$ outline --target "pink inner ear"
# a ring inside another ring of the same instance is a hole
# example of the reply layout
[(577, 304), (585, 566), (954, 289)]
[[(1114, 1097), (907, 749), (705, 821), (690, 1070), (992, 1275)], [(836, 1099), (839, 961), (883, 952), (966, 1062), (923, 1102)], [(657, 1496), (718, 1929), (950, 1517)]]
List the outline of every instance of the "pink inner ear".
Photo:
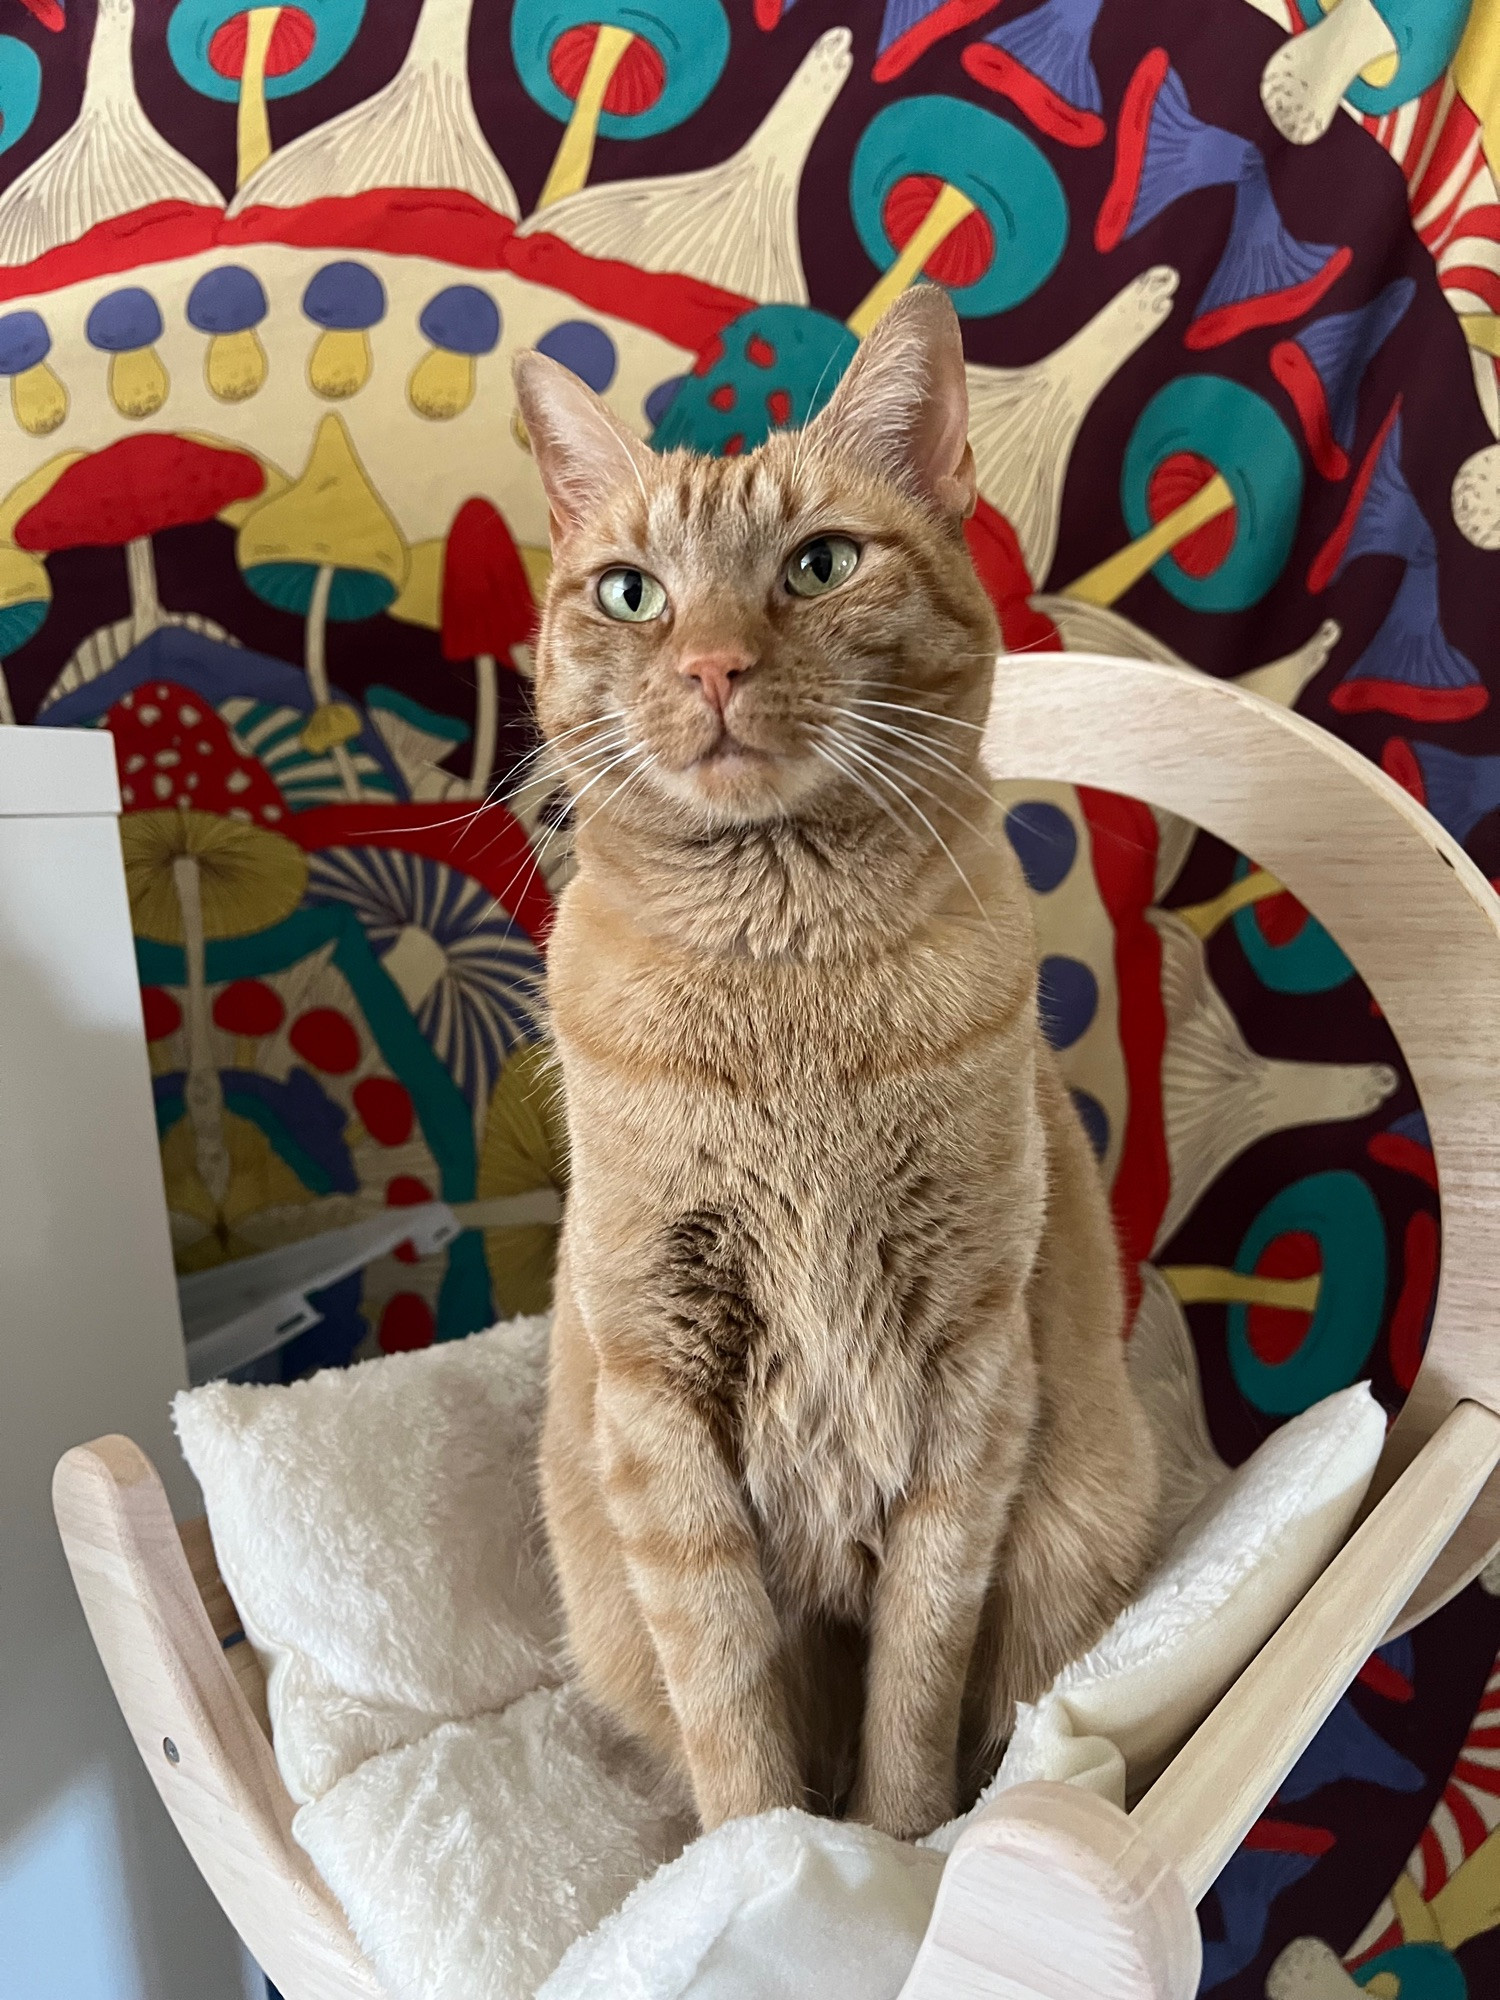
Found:
[(919, 296), (929, 290), (923, 287), (899, 300), (871, 333), (819, 421), (828, 435), (853, 455), (881, 469), (895, 483), (949, 512), (967, 516), (976, 497), (972, 460), (967, 447), (968, 403), (962, 348), (955, 317), (945, 300)]

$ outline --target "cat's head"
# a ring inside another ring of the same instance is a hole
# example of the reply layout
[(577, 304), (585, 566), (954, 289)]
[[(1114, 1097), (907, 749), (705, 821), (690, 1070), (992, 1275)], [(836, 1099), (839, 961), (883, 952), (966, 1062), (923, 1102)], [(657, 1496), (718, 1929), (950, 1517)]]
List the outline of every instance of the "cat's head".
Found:
[(516, 393), (552, 511), (553, 570), (536, 652), (539, 719), (585, 816), (605, 807), (701, 830), (875, 810), (904, 812), (900, 795), (948, 788), (938, 759), (971, 768), (999, 639), (991, 609), (970, 565), (961, 526), (976, 497), (962, 350), (956, 317), (945, 292), (924, 284), (901, 297), (862, 346), (824, 411), (801, 433), (776, 433), (750, 455), (719, 459), (650, 451), (573, 375), (535, 352), (517, 358)]

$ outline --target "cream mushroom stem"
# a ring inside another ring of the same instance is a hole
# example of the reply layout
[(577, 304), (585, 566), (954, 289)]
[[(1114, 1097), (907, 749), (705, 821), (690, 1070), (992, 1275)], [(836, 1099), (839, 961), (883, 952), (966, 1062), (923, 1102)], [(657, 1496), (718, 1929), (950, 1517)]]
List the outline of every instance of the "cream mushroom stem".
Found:
[(1500, 548), (1500, 442), (1480, 449), (1465, 460), (1454, 480), (1452, 491), (1452, 510), (1456, 524), (1469, 542), (1482, 550), (1492, 551)]
[(7, 681), (2, 661), (0, 662), (0, 726), (14, 726), (16, 719)]
[[(326, 665), (326, 630), (328, 606), (335, 571), (332, 565), (322, 564), (318, 568), (307, 610), (305, 624), (305, 669), (317, 709), (325, 709), (332, 705)], [(361, 796), (359, 779), (351, 756), (343, 741), (331, 745), (330, 752), (346, 795), (353, 802)]]
[(483, 799), (488, 791), (495, 753), (498, 721), (498, 675), (495, 655), (488, 653), (475, 655), (476, 683), (476, 712), (471, 774), (468, 786), (469, 797)]
[(1184, 1265), (1160, 1267), (1162, 1275), (1183, 1305), (1206, 1303), (1256, 1305), (1311, 1314), (1318, 1304), (1321, 1278), (1317, 1272), (1296, 1280), (1239, 1272), (1225, 1267)]
[(188, 1003), (186, 1013), (188, 1061), (184, 1098), (195, 1141), (195, 1161), (200, 1179), (217, 1208), (222, 1210), (231, 1182), (231, 1163), (222, 1127), (223, 1099), (218, 1070), (212, 1056), (211, 1027), (205, 971), (206, 954), (199, 861), (195, 855), (183, 852), (173, 858), (173, 879), (181, 913)]
[(539, 210), (583, 188), (587, 183), (606, 94), (613, 77), (635, 38), (629, 30), (604, 23), (598, 28), (591, 54), (565, 131), (537, 205)]
[(246, 16), (246, 37), (237, 113), (237, 188), (267, 160), (272, 150), (265, 88), (267, 65), (274, 33), (283, 9), (279, 6), (253, 6)]
[(160, 602), (152, 544), (149, 536), (138, 536), (125, 544), (125, 555), (131, 602), (131, 646), (140, 644), (166, 622)]
[(864, 339), (897, 297), (915, 281), (938, 248), (978, 205), (954, 186), (945, 182), (923, 219), (886, 272), (845, 322), (857, 338)]
[(1352, 81), (1370, 64), (1398, 56), (1396, 41), (1373, 0), (1340, 0), (1307, 32), (1292, 37), (1271, 55), (1262, 74), (1261, 97), (1266, 113), (1285, 139), (1304, 146), (1321, 137), (1328, 129)]
[(1203, 487), (1124, 548), (1064, 589), (1063, 596), (1102, 606), (1112, 605), (1182, 540), (1235, 505), (1233, 493), (1223, 475), (1215, 474)]

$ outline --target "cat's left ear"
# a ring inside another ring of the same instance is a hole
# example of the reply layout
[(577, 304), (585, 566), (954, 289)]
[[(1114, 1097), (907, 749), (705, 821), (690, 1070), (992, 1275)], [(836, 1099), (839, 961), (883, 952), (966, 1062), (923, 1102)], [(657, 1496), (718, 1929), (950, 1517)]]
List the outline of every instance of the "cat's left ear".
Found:
[(651, 456), (650, 449), (619, 422), (596, 394), (567, 369), (539, 352), (527, 351), (517, 355), (512, 369), (517, 399), (551, 511), (553, 539), (558, 540), (591, 515), (608, 493), (623, 483), (641, 485), (643, 471)]
[(974, 460), (968, 441), (968, 398), (959, 320), (945, 290), (922, 282), (900, 295), (864, 341), (830, 401), (809, 429), (809, 441), (822, 440), (840, 453), (870, 464), (914, 497), (944, 513), (966, 518), (974, 512), (977, 496)]

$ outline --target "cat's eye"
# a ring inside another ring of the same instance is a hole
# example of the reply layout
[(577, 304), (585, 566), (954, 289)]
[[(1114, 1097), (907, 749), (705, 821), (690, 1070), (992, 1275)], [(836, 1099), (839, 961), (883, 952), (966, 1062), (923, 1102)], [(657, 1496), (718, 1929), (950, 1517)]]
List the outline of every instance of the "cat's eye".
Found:
[(807, 598), (822, 595), (845, 582), (859, 564), (859, 549), (853, 541), (844, 536), (823, 536), (810, 541), (793, 555), (785, 573), (786, 588), (793, 594)]
[(649, 622), (659, 617), (667, 606), (666, 591), (654, 577), (634, 567), (618, 567), (606, 571), (600, 578), (596, 592), (599, 605), (610, 618), (623, 622)]

